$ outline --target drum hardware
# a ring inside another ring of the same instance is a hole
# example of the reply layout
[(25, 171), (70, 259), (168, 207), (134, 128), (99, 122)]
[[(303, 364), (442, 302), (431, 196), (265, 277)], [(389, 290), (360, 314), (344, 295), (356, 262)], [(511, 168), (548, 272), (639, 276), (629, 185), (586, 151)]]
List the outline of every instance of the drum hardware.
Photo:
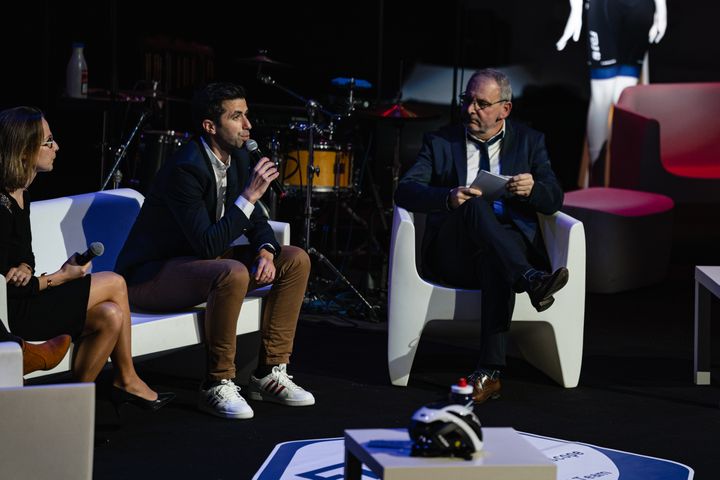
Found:
[(130, 90), (128, 91), (122, 91), (118, 92), (119, 101), (133, 103), (143, 103), (149, 100), (157, 101), (158, 108), (163, 108), (163, 102), (191, 103), (189, 99), (168, 95), (168, 94), (158, 90)]
[(327, 267), (346, 285), (353, 291), (367, 309), (369, 315), (369, 319), (374, 322), (378, 322), (379, 320), (377, 314), (381, 307), (377, 306), (371, 305), (364, 297), (341, 272), (334, 266), (330, 260), (321, 253), (311, 246), (307, 252), (315, 256)]
[[(372, 133), (370, 136), (361, 167), (360, 166), (361, 177), (367, 174), (374, 204), (379, 214), (383, 232), (388, 232), (388, 225), (384, 211), (385, 210), (383, 205), (381, 196), (374, 178), (371, 168), (367, 168), (369, 153), (372, 148), (373, 138)], [(359, 183), (363, 183), (361, 178)], [(361, 192), (360, 188), (358, 188), (358, 192)]]
[(256, 55), (250, 57), (234, 58), (236, 63), (264, 66), (287, 68), (291, 67), (291, 65), (286, 63), (277, 61), (270, 58), (267, 54), (267, 50), (261, 48)]
[[(101, 191), (106, 189), (107, 185), (113, 178), (118, 179), (115, 174), (118, 170), (120, 163), (126, 155), (129, 147), (141, 127), (151, 115), (151, 111), (147, 109), (144, 109), (127, 139), (126, 142), (120, 145), (115, 152), (115, 161), (107, 176), (101, 186)], [(117, 186), (113, 187), (117, 189)]]
[(355, 99), (355, 89), (368, 89), (372, 88), (372, 84), (366, 80), (353, 78), (341, 77), (337, 77), (331, 81), (331, 84), (337, 87), (346, 88), (348, 89), (348, 96), (345, 106), (346, 110), (342, 116), (350, 117), (358, 106), (365, 108), (369, 107), (369, 101)]
[(392, 187), (393, 205), (394, 203), (394, 194), (397, 188), (401, 166), (400, 154), (402, 131), (405, 123), (409, 121), (426, 120), (437, 117), (437, 114), (414, 111), (401, 103), (399, 93), (398, 98), (393, 104), (387, 105), (381, 105), (372, 110), (362, 112), (363, 116), (376, 120), (390, 121), (395, 129), (395, 138), (392, 168)]
[(100, 157), (101, 172), (100, 176), (99, 181), (102, 182), (107, 160), (107, 155), (110, 150), (110, 145), (108, 141), (108, 134), (109, 114), (107, 110), (104, 109), (102, 119), (102, 128), (100, 150), (101, 159)]
[(348, 287), (354, 292), (368, 310), (368, 318), (374, 321), (378, 321), (376, 310), (352, 284), (332, 263), (327, 257), (310, 245), (310, 238), (313, 214), (312, 199), (313, 184), (315, 176), (321, 172), (315, 169), (315, 134), (319, 129), (316, 119), (319, 112), (324, 114), (331, 118), (337, 117), (334, 113), (327, 111), (315, 100), (305, 98), (290, 89), (279, 84), (269, 75), (258, 75), (258, 78), (262, 83), (276, 87), (304, 104), (307, 112), (308, 124), (304, 127), (307, 135), (307, 161), (306, 172), (307, 186), (305, 194), (304, 221), (305, 225), (303, 243), (304, 249), (310, 254), (314, 256), (327, 267)]
[(122, 173), (118, 168), (113, 175), (112, 180), (113, 185), (112, 188), (114, 189), (118, 189), (122, 181), (123, 177)]
[(172, 130), (144, 130), (140, 136), (134, 163), (135, 167), (131, 172), (132, 176), (130, 182), (133, 187), (145, 195), (146, 195), (158, 171), (164, 162), (169, 158), (182, 146), (189, 141), (191, 136), (189, 133)]
[[(274, 163), (279, 172), (281, 165), (280, 140), (279, 139), (280, 131), (274, 130), (270, 139), (269, 146), (270, 159)], [(274, 190), (272, 188), (268, 190), (269, 202), (268, 213), (269, 218), (275, 218), (277, 214), (277, 205), (280, 199)], [(283, 179), (280, 178), (282, 184)]]
[[(98, 185), (103, 186), (108, 184), (113, 175), (113, 172), (106, 176), (106, 171), (109, 162), (108, 155), (116, 152), (109, 138), (110, 134), (111, 116), (110, 111), (103, 106), (102, 119), (101, 138), (99, 146), (100, 156), (100, 172), (98, 180)], [(129, 97), (122, 92), (108, 90), (103, 88), (93, 88), (88, 90), (88, 100), (96, 102), (107, 102), (110, 109), (114, 108), (118, 104), (126, 104), (128, 108), (135, 104), (139, 104), (144, 102), (146, 98)], [(118, 185), (118, 180), (116, 176), (113, 180), (114, 185)]]
[(127, 154), (129, 148), (139, 131), (149, 118), (153, 116), (163, 108), (162, 101), (172, 99), (158, 90), (159, 82), (153, 80), (151, 90), (143, 91), (142, 94), (135, 97), (130, 96), (126, 96), (124, 101), (132, 103), (145, 103), (141, 114), (126, 141), (117, 148), (114, 153), (114, 162), (108, 174), (102, 184), (100, 190), (106, 189), (111, 180), (113, 180), (113, 188), (118, 188), (119, 184), (122, 179), (122, 175), (117, 175), (118, 169), (121, 162)]

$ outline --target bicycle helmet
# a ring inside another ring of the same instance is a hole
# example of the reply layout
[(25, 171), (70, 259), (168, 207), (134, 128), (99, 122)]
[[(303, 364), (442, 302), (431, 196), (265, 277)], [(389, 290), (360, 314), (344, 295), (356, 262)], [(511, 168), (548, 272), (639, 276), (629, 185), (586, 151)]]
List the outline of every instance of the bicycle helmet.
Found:
[(413, 442), (411, 456), (436, 457), (458, 457), (470, 460), (473, 454), (480, 451), (483, 445), (481, 426), (479, 419), (470, 408), (458, 404), (438, 403), (421, 407), (413, 414), (408, 432)]

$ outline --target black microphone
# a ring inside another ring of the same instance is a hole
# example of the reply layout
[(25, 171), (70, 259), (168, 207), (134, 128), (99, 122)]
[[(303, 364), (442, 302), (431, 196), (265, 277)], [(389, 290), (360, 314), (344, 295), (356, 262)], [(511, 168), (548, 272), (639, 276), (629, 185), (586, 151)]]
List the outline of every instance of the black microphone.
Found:
[[(253, 160), (255, 164), (264, 156), (258, 146), (257, 142), (253, 139), (249, 139), (244, 143)], [(284, 198), (286, 195), (284, 188), (280, 182), (276, 179), (271, 182), (270, 186), (280, 199)]]
[(84, 265), (91, 261), (95, 257), (103, 255), (104, 251), (104, 245), (100, 242), (92, 242), (88, 247), (88, 249), (83, 254), (75, 253), (76, 257), (75, 260), (78, 265)]

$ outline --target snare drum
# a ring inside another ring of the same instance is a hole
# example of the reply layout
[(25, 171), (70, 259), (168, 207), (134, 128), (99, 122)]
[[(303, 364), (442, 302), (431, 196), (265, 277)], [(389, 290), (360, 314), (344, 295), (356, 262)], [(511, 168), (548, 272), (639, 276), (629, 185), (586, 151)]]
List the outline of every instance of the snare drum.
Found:
[[(342, 148), (325, 144), (321, 144), (314, 147), (314, 165), (320, 172), (314, 177), (312, 190), (318, 192), (328, 192), (349, 190), (352, 185), (352, 152), (350, 148)], [(284, 162), (283, 183), (290, 187), (307, 187), (307, 169), (309, 158), (309, 150), (300, 149), (295, 151), (293, 155)]]
[(171, 130), (146, 130), (141, 133), (140, 140), (138, 147), (139, 165), (137, 172), (140, 192), (146, 195), (159, 169), (168, 158), (183, 145), (189, 141), (190, 137), (189, 133), (182, 132)]

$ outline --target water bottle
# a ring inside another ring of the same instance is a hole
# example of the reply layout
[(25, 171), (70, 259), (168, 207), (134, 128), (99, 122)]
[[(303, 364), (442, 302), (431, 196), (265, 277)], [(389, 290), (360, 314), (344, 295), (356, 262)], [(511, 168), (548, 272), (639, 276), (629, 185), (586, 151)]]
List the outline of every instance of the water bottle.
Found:
[(473, 400), (472, 397), (473, 390), (473, 386), (468, 384), (466, 378), (463, 377), (458, 380), (457, 384), (451, 385), (451, 391), (449, 397), (450, 403), (459, 404), (465, 406), (472, 405)]
[(67, 65), (66, 74), (66, 93), (68, 97), (75, 98), (87, 98), (88, 86), (88, 71), (86, 61), (83, 52), (85, 44), (77, 42), (72, 45), (73, 50), (71, 57)]

